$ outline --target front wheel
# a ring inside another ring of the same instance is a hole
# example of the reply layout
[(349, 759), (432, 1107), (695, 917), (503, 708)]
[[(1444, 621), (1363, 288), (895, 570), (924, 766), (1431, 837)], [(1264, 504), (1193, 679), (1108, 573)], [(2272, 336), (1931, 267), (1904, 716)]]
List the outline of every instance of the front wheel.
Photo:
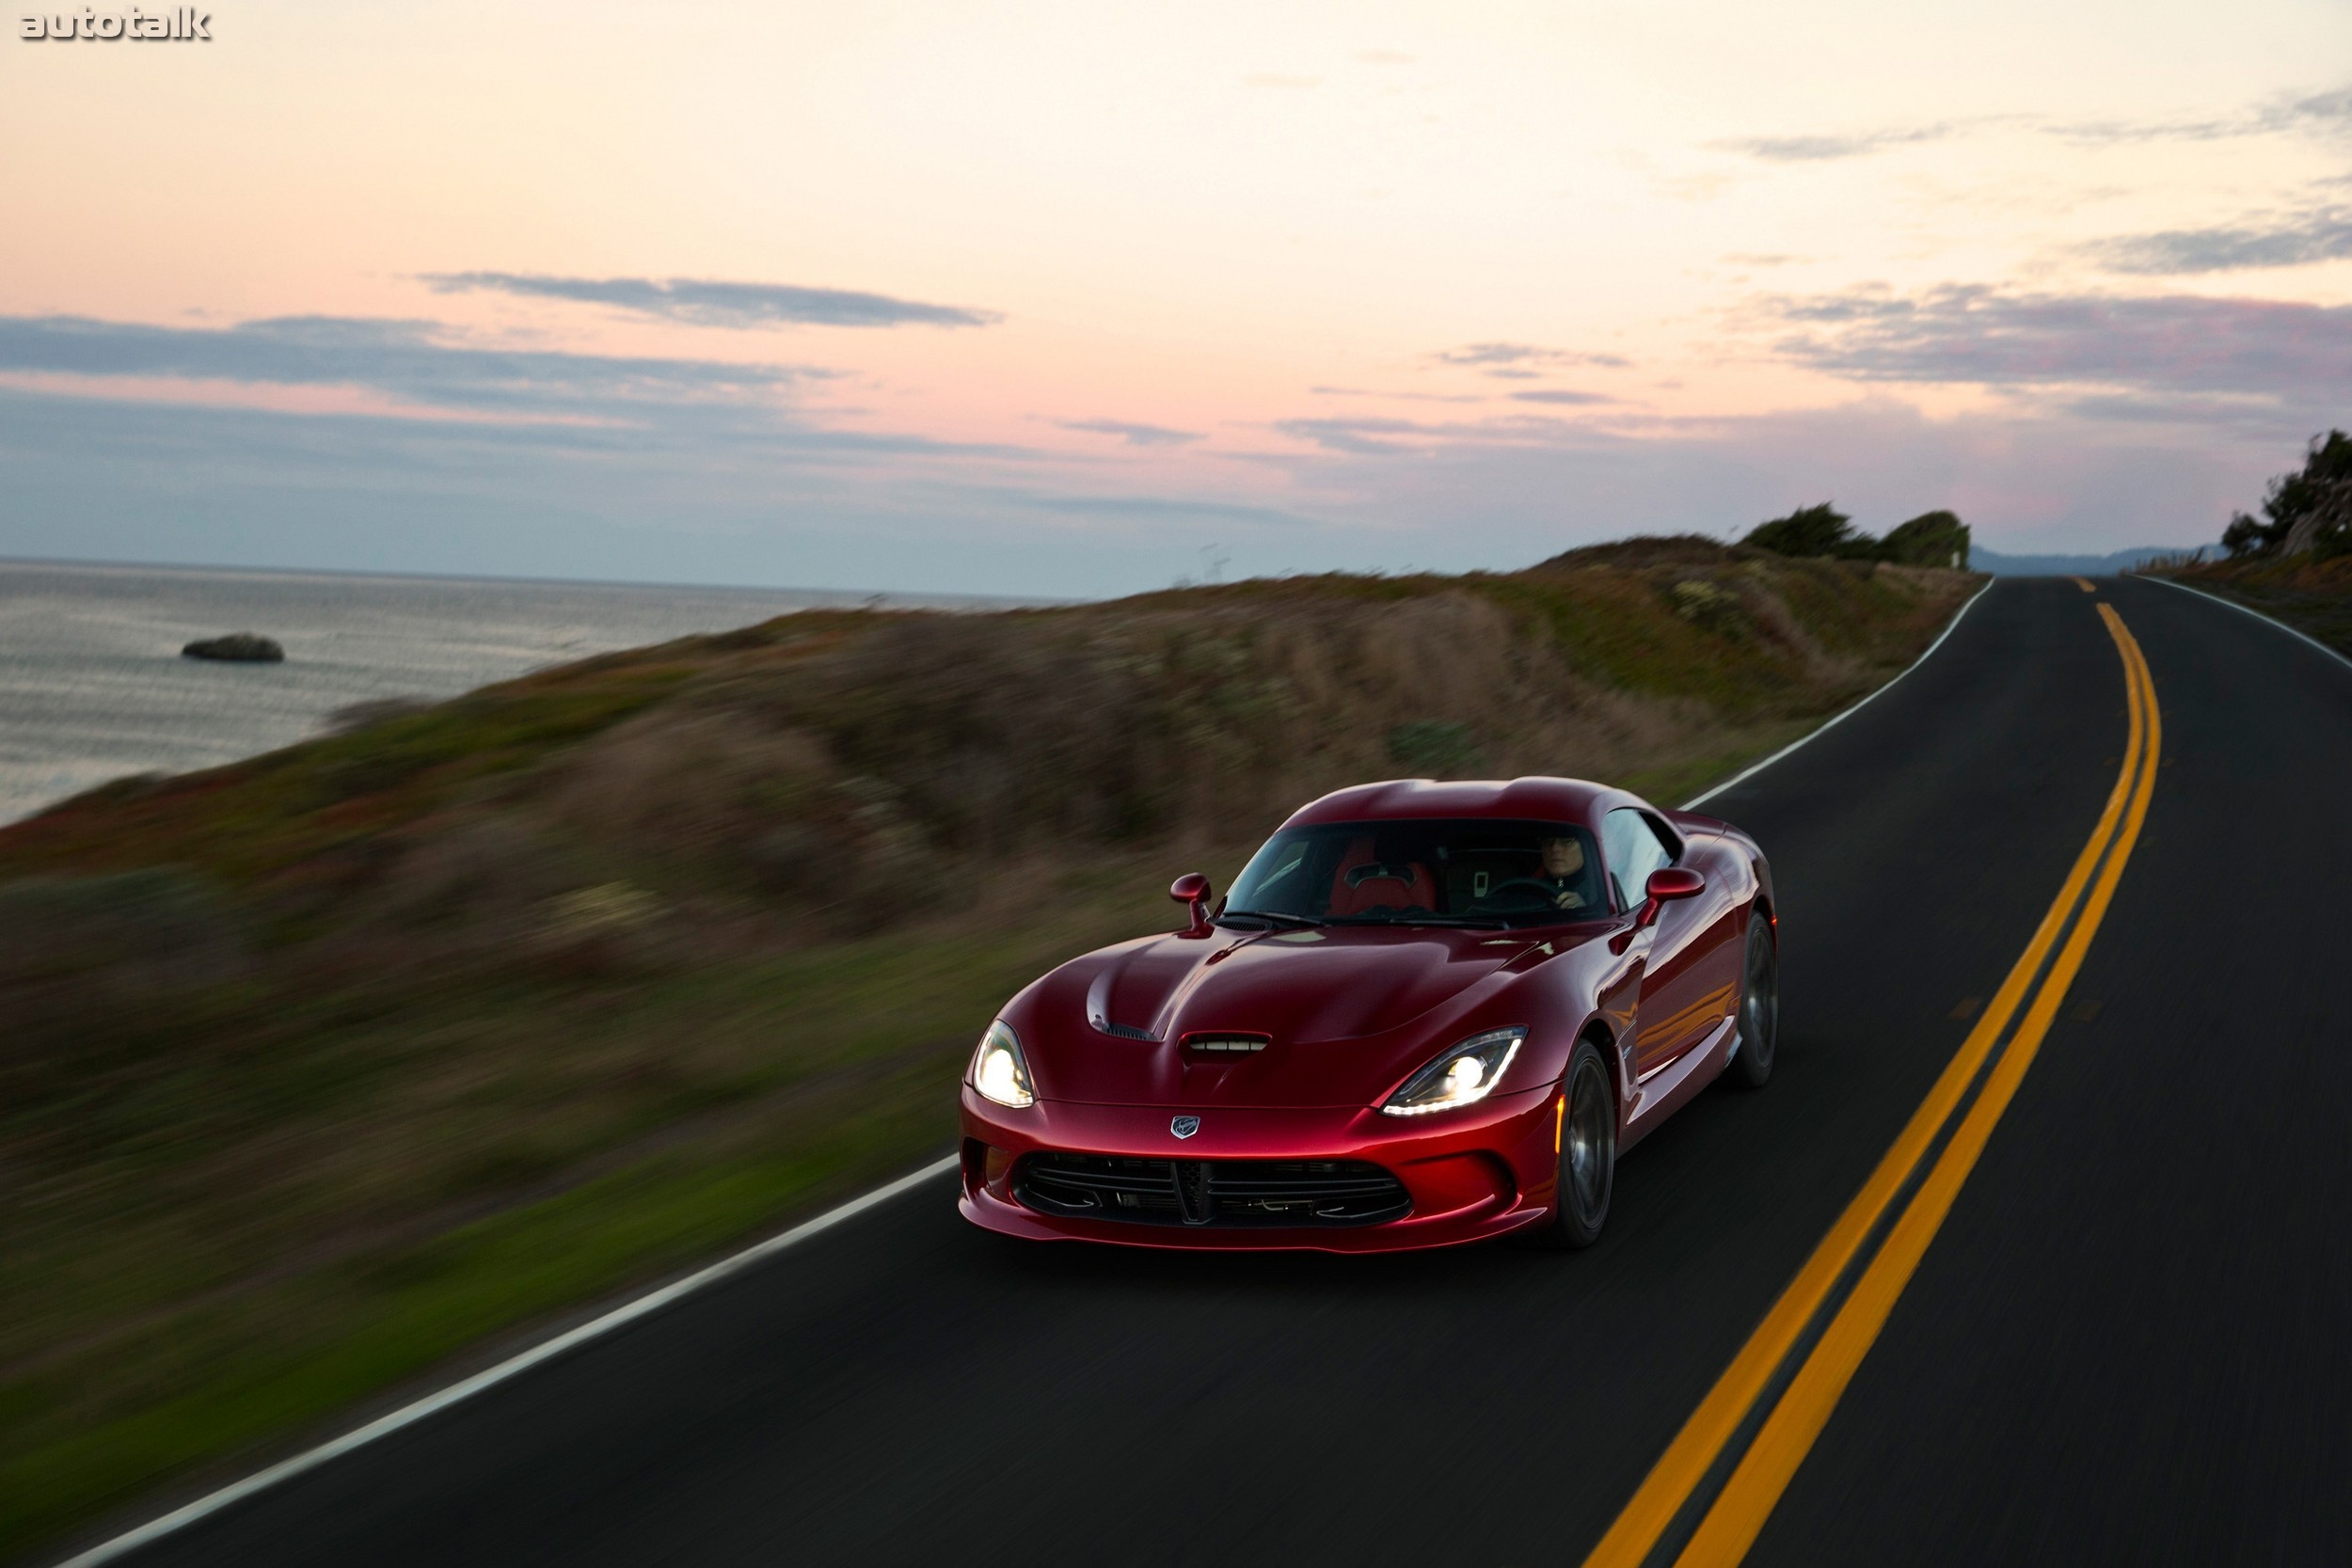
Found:
[(1586, 1247), (1598, 1238), (1607, 1217), (1613, 1190), (1618, 1118), (1607, 1068), (1598, 1048), (1588, 1038), (1579, 1042), (1564, 1078), (1565, 1103), (1559, 1111), (1558, 1174), (1554, 1215), (1540, 1234), (1547, 1243), (1567, 1250)]
[(1775, 1053), (1778, 1006), (1776, 943), (1769, 917), (1759, 909), (1751, 912), (1739, 1019), (1739, 1049), (1724, 1073), (1736, 1085), (1752, 1088), (1763, 1086), (1772, 1073)]

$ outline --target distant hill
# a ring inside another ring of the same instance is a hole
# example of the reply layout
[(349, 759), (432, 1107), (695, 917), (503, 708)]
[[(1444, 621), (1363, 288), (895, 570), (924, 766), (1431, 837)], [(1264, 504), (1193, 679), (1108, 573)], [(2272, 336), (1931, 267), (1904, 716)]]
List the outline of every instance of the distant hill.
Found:
[[(1997, 576), (2099, 576), (2125, 572), (2152, 558), (2185, 554), (2188, 546), (2147, 546), (2124, 549), (2103, 555), (2019, 554), (2008, 555), (1979, 546), (1971, 549), (1969, 563), (1973, 570)], [(2217, 546), (2206, 546), (2201, 548), (2213, 551)]]

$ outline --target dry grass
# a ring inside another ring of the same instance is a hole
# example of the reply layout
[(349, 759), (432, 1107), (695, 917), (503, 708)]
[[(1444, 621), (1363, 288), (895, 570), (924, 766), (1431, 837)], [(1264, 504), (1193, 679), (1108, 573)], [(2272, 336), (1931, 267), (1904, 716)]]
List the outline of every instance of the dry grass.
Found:
[(820, 611), (547, 672), (422, 711), (393, 711), (291, 750), (202, 774), (109, 786), (0, 834), (0, 1553), (188, 1466), (248, 1451), (492, 1334), (691, 1258), (943, 1146), (953, 1123), (949, 1085), (973, 1037), (1006, 993), (1063, 955), (1164, 922), (1168, 878), (1198, 865), (1224, 882), (1252, 843), (1304, 798), (1375, 776), (1564, 773), (1615, 779), (1669, 800), (1799, 732), (1914, 657), (1976, 581), (1963, 575), (1757, 556), (1699, 541), (1643, 541), (1497, 577), (1265, 580), (1047, 611), (970, 616)]
[(2152, 562), (2141, 570), (2239, 600), (2305, 632), (2340, 652), (2352, 656), (2352, 554), (2321, 559), (2308, 553), (2291, 557), (2243, 562)]

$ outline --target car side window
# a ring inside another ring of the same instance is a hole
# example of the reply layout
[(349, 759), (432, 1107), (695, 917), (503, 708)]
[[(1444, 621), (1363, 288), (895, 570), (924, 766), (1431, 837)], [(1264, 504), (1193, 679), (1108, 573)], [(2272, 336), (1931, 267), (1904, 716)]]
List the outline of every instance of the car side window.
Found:
[(1602, 851), (1618, 909), (1630, 911), (1641, 903), (1650, 873), (1673, 863), (1676, 856), (1643, 812), (1632, 808), (1617, 808), (1605, 815), (1602, 831)]

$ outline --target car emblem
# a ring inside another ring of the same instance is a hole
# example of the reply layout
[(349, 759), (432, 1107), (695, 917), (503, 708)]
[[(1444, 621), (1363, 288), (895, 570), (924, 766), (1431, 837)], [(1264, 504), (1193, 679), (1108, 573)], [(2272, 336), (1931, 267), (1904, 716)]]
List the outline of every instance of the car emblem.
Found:
[(1178, 1116), (1172, 1118), (1169, 1129), (1174, 1137), (1181, 1140), (1192, 1137), (1200, 1129), (1200, 1119), (1196, 1116)]

